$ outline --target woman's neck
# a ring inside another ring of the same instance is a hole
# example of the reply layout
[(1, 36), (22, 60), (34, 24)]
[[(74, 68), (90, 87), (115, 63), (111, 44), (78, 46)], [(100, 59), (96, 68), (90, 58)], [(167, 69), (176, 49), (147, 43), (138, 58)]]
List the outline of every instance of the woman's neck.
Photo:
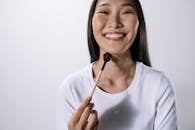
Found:
[[(119, 77), (130, 76), (134, 75), (135, 67), (135, 63), (132, 59), (130, 55), (126, 56), (122, 55), (113, 55), (111, 60), (107, 63), (104, 69), (103, 76), (110, 79), (114, 79), (113, 80)], [(95, 75), (96, 77), (96, 75), (101, 68), (104, 62), (102, 57), (100, 57), (98, 61), (94, 64)]]
[[(116, 55), (112, 55), (112, 59), (107, 63), (104, 69), (100, 80), (98, 84), (99, 87), (105, 91), (106, 91), (110, 93), (115, 93), (120, 92), (126, 89), (131, 83), (134, 77), (136, 68), (136, 64), (132, 59), (130, 55), (125, 55), (127, 56), (121, 55), (122, 56)], [(93, 68), (94, 79), (96, 79), (98, 74), (99, 73), (104, 62), (102, 57), (100, 57), (98, 61), (94, 63)]]

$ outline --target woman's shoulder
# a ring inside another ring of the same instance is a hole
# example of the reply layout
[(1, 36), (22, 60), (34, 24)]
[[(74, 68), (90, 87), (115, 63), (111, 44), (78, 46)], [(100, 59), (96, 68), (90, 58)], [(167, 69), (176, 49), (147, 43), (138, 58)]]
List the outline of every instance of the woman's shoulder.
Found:
[(142, 76), (140, 76), (141, 81), (151, 86), (152, 88), (152, 86), (159, 89), (166, 89), (168, 87), (172, 88), (172, 86), (170, 80), (164, 72), (157, 69), (156, 68), (147, 66), (142, 63), (139, 63), (141, 74), (140, 75)]
[(65, 77), (64, 82), (74, 82), (82, 80), (83, 82), (84, 79), (89, 77), (91, 70), (92, 64), (88, 64), (86, 65), (82, 68), (71, 73), (70, 73)]
[(148, 66), (140, 62), (138, 62), (141, 72), (142, 76), (143, 76), (147, 78), (148, 78), (156, 80), (154, 79), (158, 80), (156, 79), (163, 79), (161, 78), (166, 79), (168, 80), (168, 78), (164, 72), (159, 70), (160, 69), (157, 69), (153, 67)]
[[(89, 64), (84, 67), (67, 75), (61, 83), (58, 89), (58, 96), (63, 98), (63, 99), (65, 98), (71, 101), (71, 100), (75, 99), (72, 102), (76, 101), (76, 99), (82, 99), (88, 94), (88, 90), (87, 90), (89, 82), (89, 78), (91, 67), (93, 65)], [(78, 95), (79, 97), (79, 98), (77, 97)], [(80, 103), (80, 100), (79, 101)]]
[(157, 69), (156, 68), (147, 66), (142, 63), (138, 63), (140, 64), (141, 72), (140, 81), (144, 86), (145, 87), (148, 89), (152, 90), (153, 95), (154, 94), (156, 94), (157, 97), (162, 95), (166, 92), (170, 93), (174, 93), (174, 87), (173, 87), (171, 82), (170, 80), (164, 72)]

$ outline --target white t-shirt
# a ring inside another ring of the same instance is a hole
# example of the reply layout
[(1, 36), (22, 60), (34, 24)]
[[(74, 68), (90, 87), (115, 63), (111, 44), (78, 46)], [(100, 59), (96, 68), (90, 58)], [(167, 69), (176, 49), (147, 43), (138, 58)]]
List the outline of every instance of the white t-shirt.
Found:
[[(92, 102), (95, 104), (94, 109), (97, 110), (99, 119), (99, 130), (177, 130), (177, 120), (176, 111), (175, 96), (174, 91), (169, 80), (160, 72), (150, 67), (146, 66), (140, 62), (137, 62), (135, 75), (133, 80), (129, 87), (125, 90), (119, 93), (113, 94), (107, 93), (99, 88), (97, 87), (93, 96)], [(62, 84), (59, 89), (59, 94), (57, 102), (56, 126), (57, 130), (68, 130), (68, 122), (71, 116), (75, 109), (79, 106), (83, 99), (89, 96), (92, 90), (94, 83), (92, 71), (92, 64), (90, 64), (82, 70), (72, 74), (67, 77)]]

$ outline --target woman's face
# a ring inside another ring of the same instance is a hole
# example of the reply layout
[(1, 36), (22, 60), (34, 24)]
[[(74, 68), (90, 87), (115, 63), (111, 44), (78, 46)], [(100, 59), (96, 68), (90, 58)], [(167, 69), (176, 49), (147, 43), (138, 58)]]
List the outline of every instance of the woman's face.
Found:
[(128, 51), (129, 53), (129, 49), (133, 42), (137, 34), (138, 26), (139, 26), (139, 22), (135, 11), (128, 0), (99, 0), (97, 3), (92, 21), (93, 34), (100, 48), (100, 53), (109, 52), (112, 54), (120, 55), (125, 53)]

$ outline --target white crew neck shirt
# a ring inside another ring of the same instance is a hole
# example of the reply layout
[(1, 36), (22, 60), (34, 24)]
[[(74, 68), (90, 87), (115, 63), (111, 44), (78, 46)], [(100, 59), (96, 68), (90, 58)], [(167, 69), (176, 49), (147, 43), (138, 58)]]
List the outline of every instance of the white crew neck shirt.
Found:
[[(97, 87), (93, 96), (94, 108), (98, 113), (99, 125), (98, 130), (177, 130), (177, 122), (176, 109), (174, 89), (172, 87), (170, 82), (167, 78), (163, 73), (145, 65), (140, 62), (136, 62), (136, 68), (135, 75), (131, 83), (128, 88), (121, 92), (113, 94), (108, 93)], [(60, 87), (59, 90), (56, 113), (56, 130), (68, 130), (68, 122), (72, 114), (82, 101), (84, 99), (89, 96), (93, 88), (94, 83), (93, 76), (92, 68), (92, 64), (89, 64), (83, 69), (77, 72), (70, 74), (64, 81)]]

